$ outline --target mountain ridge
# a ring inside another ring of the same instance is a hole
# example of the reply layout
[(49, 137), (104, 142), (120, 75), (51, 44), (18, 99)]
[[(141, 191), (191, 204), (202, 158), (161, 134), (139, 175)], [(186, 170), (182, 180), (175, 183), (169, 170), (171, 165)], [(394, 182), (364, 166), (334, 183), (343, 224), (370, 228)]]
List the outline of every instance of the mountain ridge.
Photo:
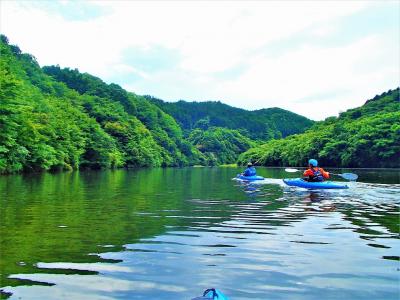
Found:
[(231, 106), (220, 101), (204, 101), (200, 102), (196, 101), (191, 102), (183, 100), (175, 102), (167, 102), (151, 96), (147, 95), (145, 97), (164, 111), (174, 117), (184, 130), (188, 131), (194, 129), (199, 121), (208, 122), (208, 126), (224, 127), (241, 131), (245, 136), (257, 140), (267, 140), (273, 138), (279, 138), (302, 132), (311, 126), (314, 122), (305, 117), (277, 107), (260, 109), (251, 111)]

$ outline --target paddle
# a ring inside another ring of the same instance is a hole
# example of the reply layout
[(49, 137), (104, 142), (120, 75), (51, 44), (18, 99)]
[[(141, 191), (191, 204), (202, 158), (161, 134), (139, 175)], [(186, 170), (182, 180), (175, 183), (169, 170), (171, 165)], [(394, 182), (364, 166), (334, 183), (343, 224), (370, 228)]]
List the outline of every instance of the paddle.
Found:
[[(351, 173), (340, 173), (342, 174), (333, 173), (329, 172), (329, 174), (339, 176), (343, 178), (348, 180), (353, 181), (357, 180), (358, 176), (357, 174)], [(292, 173), (294, 172), (298, 172), (302, 171), (302, 170), (291, 168), (286, 168), (285, 171), (288, 172)]]

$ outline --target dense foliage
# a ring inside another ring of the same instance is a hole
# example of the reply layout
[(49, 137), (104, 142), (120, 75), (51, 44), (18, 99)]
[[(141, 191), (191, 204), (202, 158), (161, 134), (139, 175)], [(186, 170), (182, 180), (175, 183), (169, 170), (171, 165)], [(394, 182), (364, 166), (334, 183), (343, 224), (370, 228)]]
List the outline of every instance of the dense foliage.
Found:
[[(82, 168), (149, 167), (155, 166), (214, 165), (235, 162), (240, 153), (239, 162), (258, 161), (266, 165), (302, 165), (311, 156), (319, 158), (324, 165), (364, 167), (369, 166), (385, 167), (399, 166), (399, 113), (398, 90), (387, 92), (370, 100), (362, 107), (344, 112), (337, 118), (331, 118), (314, 124), (306, 118), (278, 108), (247, 111), (216, 102), (189, 103), (184, 101), (170, 103), (148, 96), (144, 97), (126, 91), (116, 84), (107, 84), (95, 76), (66, 68), (62, 69), (58, 66), (40, 67), (33, 56), (22, 52), (17, 46), (10, 45), (7, 38), (1, 34), (0, 44), (0, 173), (10, 173), (22, 171), (67, 170)], [(312, 126), (305, 134), (297, 134)], [(256, 146), (271, 139), (267, 144)]]
[(218, 127), (211, 127), (206, 130), (198, 128), (194, 129), (190, 134), (188, 138), (189, 141), (206, 156), (209, 165), (213, 165), (235, 163), (239, 154), (245, 151), (256, 144), (253, 141), (242, 135), (239, 131)]
[[(133, 135), (127, 132), (124, 138), (121, 132), (115, 132), (116, 127), (111, 125), (107, 127), (104, 125), (105, 119), (110, 118), (114, 121), (123, 116), (136, 120), (136, 123), (141, 123), (149, 130), (153, 140), (158, 144), (155, 146), (148, 144), (143, 146), (147, 149), (156, 149), (161, 156), (154, 160), (149, 156), (142, 156), (143, 162), (133, 163), (133, 165), (171, 166), (175, 166), (199, 163), (205, 163), (204, 158), (190, 143), (183, 139), (183, 134), (181, 129), (174, 119), (143, 97), (127, 92), (119, 86), (115, 84), (106, 84), (102, 80), (87, 73), (83, 74), (76, 70), (71, 70), (67, 68), (62, 69), (57, 66), (43, 67), (44, 72), (55, 79), (64, 83), (70, 88), (75, 90), (83, 95), (90, 95), (95, 96), (94, 100), (89, 106), (84, 105), (90, 116), (95, 117), (98, 122), (103, 124), (108, 132), (120, 141), (121, 147), (126, 147), (127, 151), (134, 148), (136, 143), (146, 143), (140, 136), (130, 144), (126, 135), (133, 138)], [(105, 113), (115, 112), (106, 118), (98, 115), (100, 109)], [(135, 124), (130, 124), (134, 126), (124, 126), (127, 128), (136, 128)], [(92, 105), (98, 107), (93, 110)], [(136, 155), (140, 155), (139, 151)]]
[[(1, 72), (0, 117), (0, 172), (13, 172), (23, 170), (32, 170), (62, 168), (70, 169), (78, 166), (83, 163), (90, 163), (88, 153), (92, 152), (98, 159), (99, 163), (109, 166), (121, 164), (121, 154), (118, 150), (115, 143), (100, 127), (97, 123), (86, 115), (75, 104), (78, 95), (66, 89), (63, 85), (47, 81), (41, 72), (32, 72), (32, 70), (41, 70), (31, 55), (22, 54), (17, 46), (8, 46), (6, 38), (2, 35), (0, 47), (1, 52), (0, 67)], [(53, 95), (57, 93), (58, 97)]]
[(244, 135), (252, 139), (265, 141), (274, 138), (280, 138), (303, 132), (313, 124), (313, 121), (291, 112), (278, 108), (272, 108), (250, 111), (229, 106), (218, 101), (198, 102), (192, 102), (180, 101), (172, 103), (168, 103), (150, 96), (145, 97), (158, 106), (167, 113), (173, 116), (185, 131), (190, 131), (195, 128), (201, 128), (206, 129), (210, 126), (221, 127), (238, 130)]
[(317, 123), (303, 134), (295, 135), (279, 140), (272, 140), (258, 147), (253, 148), (239, 156), (239, 162), (243, 164), (250, 160), (257, 161), (262, 165), (273, 166), (295, 166), (306, 165), (308, 159), (312, 157), (317, 158), (321, 165), (328, 166), (357, 167), (400, 167), (400, 113), (399, 88), (384, 93), (368, 101), (361, 107), (349, 110), (340, 114), (338, 118), (331, 117), (322, 122)]
[(188, 142), (183, 140), (181, 130), (173, 118), (169, 116), (143, 98), (126, 92), (116, 84), (108, 85), (95, 77), (66, 69), (62, 71), (57, 67), (45, 68), (48, 73), (58, 73), (68, 78), (60, 82), (43, 72), (32, 55), (22, 53), (17, 46), (9, 45), (6, 37), (1, 35), (0, 80), (1, 89), (0, 97), (0, 173), (9, 173), (21, 171), (33, 171), (67, 169), (83, 167), (102, 168), (128, 166), (174, 166), (199, 163), (207, 163), (201, 153)]

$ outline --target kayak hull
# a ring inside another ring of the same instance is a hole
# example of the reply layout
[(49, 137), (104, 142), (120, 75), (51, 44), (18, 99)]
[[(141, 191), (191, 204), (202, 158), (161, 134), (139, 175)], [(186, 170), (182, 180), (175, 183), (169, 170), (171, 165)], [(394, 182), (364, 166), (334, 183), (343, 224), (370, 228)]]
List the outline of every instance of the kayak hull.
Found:
[(191, 300), (229, 300), (228, 297), (218, 290), (214, 289), (210, 289), (205, 291), (203, 296), (194, 298)]
[(302, 188), (311, 189), (347, 189), (348, 187), (347, 185), (333, 182), (329, 181), (317, 182), (309, 182), (304, 180), (300, 178), (297, 178), (293, 179), (283, 179), (284, 183), (289, 186), (293, 186)]
[(221, 292), (219, 290), (215, 290), (215, 294), (214, 294), (211, 292), (210, 292), (205, 295), (206, 297), (210, 297), (210, 299), (221, 300), (229, 300), (227, 296), (226, 296)]
[(253, 181), (260, 180), (264, 180), (264, 177), (255, 175), (253, 176), (248, 176), (240, 175), (241, 174), (237, 175), (237, 178), (242, 180)]

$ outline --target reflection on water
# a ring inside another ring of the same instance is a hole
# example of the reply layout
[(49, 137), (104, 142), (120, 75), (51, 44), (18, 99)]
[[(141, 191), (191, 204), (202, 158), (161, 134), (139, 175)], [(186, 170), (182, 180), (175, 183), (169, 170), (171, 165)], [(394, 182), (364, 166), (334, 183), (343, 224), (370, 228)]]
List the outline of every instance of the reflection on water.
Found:
[(233, 168), (188, 168), (127, 171), (121, 170), (116, 171), (7, 176), (0, 177), (1, 230), (0, 275), (2, 292), (12, 294), (10, 299), (191, 299), (206, 288), (217, 287), (233, 299), (398, 299), (399, 261), (399, 204), (400, 184), (395, 184), (398, 172), (388, 172), (386, 180), (366, 180), (361, 170), (356, 170), (363, 182), (353, 182), (348, 190), (311, 191), (284, 186), (280, 179), (289, 175), (278, 169), (259, 169), (257, 173), (269, 179), (254, 183), (231, 180), (241, 170)]

